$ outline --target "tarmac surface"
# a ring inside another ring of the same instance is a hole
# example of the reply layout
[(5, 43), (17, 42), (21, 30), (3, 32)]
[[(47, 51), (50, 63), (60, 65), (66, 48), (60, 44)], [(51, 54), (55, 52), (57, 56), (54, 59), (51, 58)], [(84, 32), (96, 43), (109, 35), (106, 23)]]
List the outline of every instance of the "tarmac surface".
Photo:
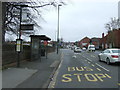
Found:
[[(54, 73), (58, 66), (61, 60), (61, 53), (60, 51), (57, 55), (56, 52), (53, 52), (48, 54), (48, 58), (46, 60), (46, 57), (42, 57), (41, 60), (37, 60), (29, 62), (29, 61), (24, 62), (20, 63), (20, 67), (18, 68), (14, 67), (6, 69), (2, 71), (2, 86), (3, 90), (5, 88), (47, 88), (52, 78)], [(0, 73), (1, 75), (1, 71)]]

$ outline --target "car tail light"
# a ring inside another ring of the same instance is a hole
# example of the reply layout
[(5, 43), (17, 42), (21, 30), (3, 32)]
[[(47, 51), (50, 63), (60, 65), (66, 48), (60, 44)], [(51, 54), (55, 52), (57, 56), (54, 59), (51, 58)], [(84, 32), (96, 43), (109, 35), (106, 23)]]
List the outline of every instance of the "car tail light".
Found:
[(112, 58), (119, 58), (119, 56), (117, 55), (112, 55), (111, 54)]

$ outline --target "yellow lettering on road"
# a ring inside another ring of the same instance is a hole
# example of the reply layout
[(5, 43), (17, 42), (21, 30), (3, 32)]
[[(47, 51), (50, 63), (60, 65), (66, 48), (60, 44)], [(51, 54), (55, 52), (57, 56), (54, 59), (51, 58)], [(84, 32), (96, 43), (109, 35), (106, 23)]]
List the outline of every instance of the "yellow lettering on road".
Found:
[(75, 67), (68, 67), (68, 71), (75, 71)]
[(103, 82), (103, 79), (101, 78), (105, 78), (107, 77), (103, 74), (95, 74), (98, 79)]
[(81, 74), (73, 74), (76, 75), (79, 82), (81, 82), (81, 80), (80, 75), (83, 75)]
[(93, 69), (88, 67), (68, 67), (68, 71), (93, 71)]
[[(74, 74), (66, 74), (62, 75), (62, 80), (60, 81), (65, 82), (72, 82), (74, 78), (72, 77), (76, 77), (78, 82), (82, 82), (82, 77), (83, 79), (84, 81), (85, 79), (90, 82), (95, 82), (99, 81), (103, 82), (105, 78), (113, 78), (107, 74), (98, 73), (96, 74), (87, 73), (85, 74), (80, 73), (76, 73)], [(54, 87), (54, 82), (53, 85)], [(120, 83), (119, 84), (120, 86)]]
[(63, 81), (61, 82), (71, 82), (73, 80), (69, 77), (71, 77), (71, 74), (65, 74), (61, 77), (65, 78), (61, 80)]
[(92, 71), (94, 70), (88, 67), (83, 67), (87, 70), (85, 71)]
[(113, 78), (107, 74), (104, 74), (109, 78)]
[[(95, 82), (98, 81), (96, 77), (92, 74), (85, 74), (86, 79), (89, 81)], [(92, 78), (93, 79), (90, 78), (91, 76)]]
[(80, 68), (76, 67), (76, 70), (79, 71), (84, 71), (83, 67), (78, 67)]

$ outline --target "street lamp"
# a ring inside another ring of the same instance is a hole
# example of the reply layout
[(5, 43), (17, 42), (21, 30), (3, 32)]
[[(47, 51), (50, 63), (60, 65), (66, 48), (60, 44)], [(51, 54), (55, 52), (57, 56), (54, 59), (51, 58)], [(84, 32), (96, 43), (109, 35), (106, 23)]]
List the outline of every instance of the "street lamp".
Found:
[(62, 6), (60, 3), (58, 6), (58, 19), (57, 32), (57, 54), (58, 54), (59, 42), (59, 10), (60, 6)]

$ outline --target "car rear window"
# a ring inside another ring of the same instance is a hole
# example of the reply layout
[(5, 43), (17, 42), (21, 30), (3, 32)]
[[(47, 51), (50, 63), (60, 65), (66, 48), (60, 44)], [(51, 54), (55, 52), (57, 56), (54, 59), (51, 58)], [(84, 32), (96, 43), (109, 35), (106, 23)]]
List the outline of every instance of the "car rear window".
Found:
[(94, 46), (90, 46), (90, 48), (96, 48)]
[(120, 53), (120, 50), (112, 50), (113, 53)]

